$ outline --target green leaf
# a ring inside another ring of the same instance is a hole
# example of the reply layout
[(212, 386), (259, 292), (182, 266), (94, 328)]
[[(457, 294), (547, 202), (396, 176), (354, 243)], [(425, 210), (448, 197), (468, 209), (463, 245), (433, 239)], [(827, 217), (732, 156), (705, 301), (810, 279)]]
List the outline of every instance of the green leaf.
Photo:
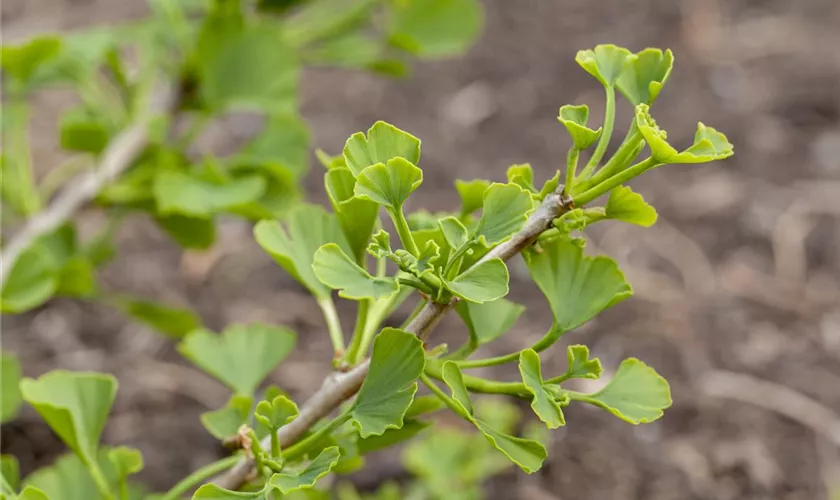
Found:
[(463, 54), (479, 35), (483, 20), (481, 5), (477, 0), (414, 0), (393, 4), (388, 30), (392, 43), (420, 57), (437, 58)]
[(240, 205), (229, 207), (230, 212), (251, 220), (276, 219), (285, 217), (290, 209), (298, 205), (301, 195), (294, 172), (280, 163), (264, 161), (260, 163), (244, 163), (231, 165), (231, 172), (235, 180), (240, 180), (255, 176), (261, 177), (265, 184), (265, 189), (262, 195), (256, 200)]
[(23, 397), (41, 416), (66, 445), (84, 460), (91, 461), (96, 459), (100, 436), (105, 424), (113, 402), (117, 388), (117, 382), (114, 376), (88, 372), (72, 372), (57, 370), (48, 373), (35, 380), (26, 378), (22, 380), (20, 386)]
[(666, 380), (662, 377), (652, 368), (636, 358), (628, 358), (622, 362), (612, 379), (605, 387), (596, 393), (588, 395), (583, 395), (583, 401), (596, 405), (608, 411), (617, 417), (627, 422), (635, 425), (655, 421), (663, 415), (664, 409), (670, 407), (672, 403), (669, 386)]
[(400, 208), (410, 194), (421, 185), (423, 177), (422, 170), (403, 158), (396, 158), (388, 160), (387, 164), (379, 163), (366, 168), (357, 174), (357, 180), (354, 191), (355, 195), (360, 198), (369, 200), (389, 208), (394, 209)]
[(118, 480), (122, 481), (130, 475), (136, 474), (142, 470), (144, 466), (143, 458), (140, 451), (129, 447), (121, 446), (108, 450), (107, 455), (109, 459), (114, 466)]
[(310, 136), (308, 127), (305, 121), (297, 114), (283, 114), (279, 115), (269, 115), (266, 124), (260, 132), (237, 152), (232, 162), (239, 165), (258, 164), (266, 163), (281, 167), (291, 172), (294, 178), (298, 179), (305, 175), (308, 169), (308, 149)]
[(58, 273), (57, 278), (58, 282), (55, 294), (68, 297), (75, 297), (88, 298), (93, 296), (97, 293), (96, 271), (92, 262), (86, 259), (82, 256), (76, 256), (67, 260)]
[(337, 167), (327, 171), (325, 175), (325, 187), (333, 209), (351, 250), (357, 262), (362, 260), (370, 238), (375, 226), (379, 210), (379, 206), (374, 202), (354, 196), (356, 180), (349, 168), (343, 167)]
[(403, 423), (402, 427), (398, 429), (388, 429), (381, 435), (373, 435), (363, 439), (359, 439), (358, 444), (359, 453), (363, 455), (376, 451), (387, 448), (410, 439), (431, 425), (431, 422), (406, 418)]
[(403, 249), (399, 249), (391, 255), (393, 261), (396, 262), (401, 269), (418, 277), (421, 277), (426, 274), (434, 271), (435, 265), (439, 260), (440, 256), (440, 248), (435, 241), (429, 239), (423, 247), (418, 257), (415, 257), (407, 251)]
[(19, 383), (22, 377), (20, 365), (17, 357), (10, 353), (0, 351), (0, 384), (0, 389), (2, 389), (2, 394), (0, 394), (0, 422), (6, 422), (15, 418), (22, 402), (22, 395), (19, 387)]
[(285, 328), (254, 323), (249, 325), (234, 325), (227, 327), (220, 335), (202, 328), (190, 332), (178, 346), (178, 351), (196, 365), (222, 382), (238, 394), (253, 396), (255, 390), (266, 376), (287, 356), (294, 346), (295, 334)]
[(484, 201), (484, 193), (491, 186), (487, 180), (476, 179), (471, 181), (455, 180), (455, 186), (461, 199), (461, 213), (462, 217), (472, 213), (482, 208)]
[(588, 347), (583, 345), (572, 345), (567, 347), (568, 369), (567, 367), (566, 378), (575, 378), (598, 379), (602, 372), (602, 367), (598, 358), (589, 358), (590, 353)]
[(597, 79), (606, 87), (611, 87), (615, 85), (621, 75), (629, 65), (635, 60), (636, 56), (625, 48), (610, 44), (598, 45), (592, 50), (582, 50), (577, 53), (575, 60), (580, 66)]
[(478, 428), (484, 435), (487, 441), (523, 470), (529, 474), (541, 468), (543, 462), (547, 456), (546, 447), (535, 441), (511, 436), (493, 429), (485, 422), (475, 417), (469, 398), (469, 394), (463, 380), (460, 370), (456, 364), (450, 361), (443, 364), (443, 377), (444, 381), (451, 391), (452, 396), (465, 412), (464, 416)]
[(507, 295), (509, 278), (507, 267), (501, 259), (495, 258), (477, 264), (469, 268), (463, 273), (451, 280), (444, 280), (445, 288), (462, 299), (478, 303), (492, 302)]
[[(24, 484), (40, 489), (52, 500), (100, 500), (102, 497), (89, 473), (87, 468), (76, 455), (66, 454), (59, 457), (52, 465), (41, 468), (31, 474), (24, 480)], [(100, 450), (96, 460), (108, 484), (116, 491), (119, 483), (118, 472), (109, 458), (109, 450)], [(145, 496), (142, 488), (133, 484), (128, 484), (128, 500), (140, 500)]]
[(452, 249), (457, 249), (468, 242), (469, 238), (469, 234), (467, 229), (461, 221), (454, 217), (449, 216), (442, 219), (438, 220), (438, 224), (442, 233), (448, 244)]
[(417, 388), (416, 380), (425, 368), (425, 358), (422, 342), (416, 336), (404, 331), (386, 327), (376, 338), (374, 345), (368, 374), (359, 392), (352, 410), (353, 420), (363, 439), (372, 435), (381, 435), (388, 429), (398, 429), (402, 427), (404, 416), (411, 404)]
[(59, 127), (59, 141), (62, 148), (71, 151), (77, 151), (98, 154), (104, 150), (110, 140), (110, 131), (106, 121), (80, 109), (73, 109), (62, 115)]
[(254, 400), (249, 396), (234, 394), (229, 400), (225, 407), (213, 411), (205, 412), (200, 415), (200, 420), (205, 429), (213, 436), (219, 440), (223, 440), (236, 434), (241, 426), (247, 423), (251, 408)]
[(651, 105), (657, 98), (662, 88), (669, 78), (673, 65), (674, 59), (670, 48), (664, 52), (660, 49), (652, 48), (647, 48), (635, 54), (635, 58), (625, 69), (617, 81), (617, 88), (633, 105), (644, 104)]
[(609, 198), (605, 208), (605, 213), (607, 218), (618, 220), (645, 227), (650, 227), (655, 223), (658, 217), (656, 210), (644, 200), (640, 194), (633, 192), (631, 188), (624, 186), (618, 186), (610, 192)]
[(524, 311), (526, 307), (503, 299), (499, 299), (481, 304), (465, 301), (460, 302), (455, 306), (456, 311), (470, 330), (470, 343), (473, 350), (480, 346), (496, 340), (510, 329)]
[(604, 310), (632, 295), (632, 290), (614, 260), (604, 256), (592, 257), (585, 256), (583, 248), (568, 238), (557, 238), (541, 243), (541, 250), (530, 250), (523, 254), (533, 279), (548, 300), (555, 322), (555, 328), (561, 334), (582, 325)]
[(155, 221), (161, 229), (162, 229), (180, 245), (185, 248), (201, 250), (207, 249), (214, 243), (216, 234), (214, 219), (188, 217), (181, 215), (170, 215), (168, 216), (155, 216)]
[[(15, 456), (3, 454), (5, 455), (0, 455), (0, 475), (12, 489), (15, 492), (19, 487), (20, 481), (19, 462)], [(4, 491), (1, 488), (0, 491)]]
[(0, 65), (5, 73), (23, 84), (27, 83), (38, 68), (57, 56), (61, 50), (61, 39), (51, 36), (34, 38), (23, 44), (15, 46), (4, 45), (0, 54)]
[(273, 475), (268, 484), (285, 495), (294, 491), (310, 488), (314, 486), (317, 480), (328, 474), (333, 467), (338, 463), (340, 457), (339, 448), (334, 446), (325, 449), (310, 463), (302, 470), (298, 472), (281, 472)]
[(534, 185), (534, 175), (533, 170), (530, 164), (527, 163), (523, 164), (519, 164), (510, 166), (507, 171), (507, 175), (508, 183), (518, 185), (527, 191), (534, 193), (537, 191)]
[(484, 239), (488, 245), (493, 245), (504, 241), (521, 229), (533, 207), (533, 201), (531, 195), (516, 184), (505, 184), (493, 183), (484, 193), (484, 197), (482, 214), (475, 232), (476, 236)]
[(0, 311), (13, 314), (21, 313), (34, 308), (46, 302), (56, 291), (58, 284), (56, 263), (49, 251), (43, 244), (37, 242), (21, 254), (10, 271), (0, 294)]
[(439, 398), (433, 394), (427, 394), (429, 395), (416, 396), (407, 411), (405, 417), (407, 419), (412, 419), (419, 416), (440, 411), (446, 407), (444, 403)]
[(410, 134), (382, 121), (378, 121), (367, 131), (367, 136), (360, 132), (354, 134), (347, 140), (343, 153), (344, 160), (354, 176), (358, 176), (364, 169), (376, 164), (387, 164), (388, 161), (399, 157), (414, 165), (419, 162), (420, 154), (420, 140)]
[(257, 406), (255, 413), (255, 419), (273, 432), (296, 418), (299, 413), (297, 405), (291, 400), (284, 396), (278, 396), (270, 401), (261, 401)]
[(390, 257), (393, 252), (390, 246), (390, 234), (383, 229), (373, 235), (367, 249), (368, 253), (378, 259)]
[(389, 297), (399, 290), (399, 286), (396, 281), (390, 278), (380, 278), (371, 276), (368, 272), (359, 266), (346, 255), (338, 245), (332, 243), (321, 246), (315, 253), (312, 269), (319, 280), (330, 288), (340, 290), (339, 296), (350, 299), (381, 298)]
[(544, 183), (538, 195), (538, 199), (542, 200), (548, 195), (557, 191), (560, 183), (560, 170), (556, 171), (554, 176)]
[(266, 184), (263, 178), (256, 176), (249, 176), (231, 180), (225, 184), (216, 184), (200, 180), (183, 172), (164, 170), (156, 175), (153, 189), (158, 210), (162, 215), (177, 214), (201, 218), (208, 218), (224, 210), (258, 200), (265, 193)]
[(135, 320), (171, 338), (180, 339), (193, 330), (201, 326), (201, 320), (194, 311), (184, 308), (176, 308), (156, 302), (143, 300), (122, 298), (113, 302), (121, 311)]
[(584, 105), (563, 105), (559, 111), (558, 120), (565, 126), (572, 139), (576, 149), (583, 150), (589, 147), (597, 141), (601, 134), (603, 128), (599, 127), (596, 131), (587, 127), (589, 112), (588, 106)]
[(17, 498), (20, 500), (51, 500), (42, 490), (32, 486), (26, 486)]
[(540, 419), (545, 422), (548, 428), (553, 429), (565, 425), (565, 419), (560, 406), (552, 395), (545, 389), (541, 369), (541, 365), (539, 355), (532, 349), (527, 349), (520, 352), (519, 365), (519, 370), (526, 388), (532, 395), (531, 407)]
[(710, 127), (706, 127), (703, 123), (698, 123), (698, 128), (692, 146), (683, 151), (679, 152), (667, 142), (667, 133), (659, 128), (649, 112), (649, 107), (645, 104), (641, 104), (636, 107), (636, 123), (651, 151), (652, 158), (659, 164), (702, 163), (723, 159), (733, 155), (733, 145), (729, 143), (725, 135)]

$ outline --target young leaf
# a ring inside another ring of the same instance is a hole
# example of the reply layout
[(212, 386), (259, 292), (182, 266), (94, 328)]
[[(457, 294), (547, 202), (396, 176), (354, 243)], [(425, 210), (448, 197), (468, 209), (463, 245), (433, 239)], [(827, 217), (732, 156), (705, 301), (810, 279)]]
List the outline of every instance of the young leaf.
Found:
[(96, 460), (100, 436), (111, 408), (117, 388), (117, 381), (113, 376), (98, 373), (82, 372), (76, 373), (60, 370), (47, 373), (36, 380), (26, 378), (21, 381), (20, 387), (24, 400), (31, 404), (57, 435), (80, 457), (85, 461)]
[(423, 175), (422, 170), (403, 158), (395, 158), (388, 160), (387, 164), (381, 163), (369, 166), (357, 174), (357, 180), (354, 190), (355, 195), (360, 198), (369, 200), (392, 209), (398, 209), (410, 195), (422, 182)]
[(261, 401), (257, 406), (255, 413), (256, 420), (269, 429), (275, 431), (296, 418), (299, 412), (297, 405), (291, 400), (284, 396), (278, 396), (270, 401)]
[(26, 486), (17, 497), (18, 500), (51, 500), (42, 490), (32, 486)]
[(329, 169), (325, 175), (325, 184), (326, 190), (337, 218), (357, 262), (361, 261), (376, 223), (379, 210), (379, 206), (374, 202), (357, 197), (354, 194), (356, 179), (348, 168), (343, 167)]
[(130, 475), (136, 474), (142, 470), (144, 466), (144, 462), (141, 452), (135, 449), (123, 446), (119, 446), (108, 450), (107, 455), (110, 461), (114, 466), (118, 481), (123, 481)]
[(487, 441), (523, 470), (529, 474), (539, 469), (547, 456), (546, 447), (535, 441), (511, 436), (493, 429), (485, 422), (475, 417), (469, 398), (469, 394), (463, 380), (460, 370), (454, 362), (445, 362), (443, 368), (443, 380), (450, 389), (453, 399), (461, 406), (466, 418), (478, 428), (484, 435)]
[(602, 131), (601, 126), (596, 130), (587, 127), (589, 108), (585, 105), (563, 105), (559, 111), (558, 120), (565, 126), (572, 139), (576, 149), (581, 150), (586, 149), (596, 142), (600, 136)]
[(0, 312), (16, 314), (32, 309), (46, 302), (55, 292), (58, 285), (56, 262), (42, 243), (37, 242), (21, 254), (10, 271), (0, 293)]
[(325, 449), (310, 463), (302, 470), (298, 472), (282, 472), (272, 475), (267, 485), (277, 490), (284, 495), (288, 494), (292, 492), (313, 487), (318, 480), (330, 472), (331, 469), (338, 463), (340, 456), (339, 447), (333, 446)]
[(595, 358), (590, 359), (589, 356), (590, 353), (588, 347), (583, 345), (572, 345), (567, 348), (568, 367), (566, 374), (566, 378), (575, 378), (598, 379), (602, 372), (602, 367), (599, 359)]
[(201, 218), (208, 218), (223, 210), (258, 200), (265, 191), (266, 186), (263, 178), (256, 176), (249, 176), (231, 180), (225, 184), (215, 184), (206, 182), (182, 172), (165, 170), (157, 174), (153, 188), (158, 210), (161, 215), (177, 214)]
[(567, 332), (585, 323), (604, 310), (631, 296), (633, 291), (614, 261), (604, 256), (592, 257), (585, 256), (583, 248), (568, 238), (555, 238), (541, 244), (541, 251), (529, 251), (523, 254), (533, 279), (546, 297), (550, 305), (558, 333)]
[(451, 280), (444, 280), (445, 287), (455, 295), (465, 300), (478, 303), (482, 303), (494, 301), (503, 297), (508, 293), (509, 274), (506, 265), (500, 259), (496, 258), (472, 266), (463, 273)]
[(509, 330), (524, 311), (525, 307), (502, 298), (481, 304), (465, 301), (459, 302), (454, 308), (470, 330), (470, 343), (473, 350), (498, 338)]
[(201, 320), (194, 311), (184, 308), (175, 308), (156, 302), (135, 299), (121, 298), (113, 302), (118, 308), (133, 319), (140, 322), (165, 335), (175, 339), (181, 339), (189, 332), (201, 326)]
[(402, 158), (411, 164), (415, 165), (419, 162), (420, 154), (420, 140), (410, 134), (382, 121), (378, 121), (367, 131), (367, 136), (360, 132), (353, 134), (347, 141), (343, 152), (343, 156), (347, 166), (354, 176), (358, 176), (364, 169), (377, 164), (386, 164), (390, 160), (396, 158)]
[(645, 227), (650, 227), (655, 223), (658, 217), (656, 210), (652, 206), (648, 204), (640, 194), (633, 192), (631, 188), (624, 186), (619, 186), (611, 191), (605, 209), (605, 213), (607, 218), (618, 220)]
[(651, 422), (661, 417), (664, 409), (670, 407), (672, 403), (669, 386), (666, 380), (662, 377), (652, 368), (636, 358), (628, 358), (621, 363), (612, 380), (602, 389), (595, 394), (583, 395), (581, 400), (598, 406), (608, 411), (617, 417), (634, 425)]
[(723, 159), (733, 155), (733, 146), (727, 139), (725, 135), (710, 127), (706, 127), (703, 123), (699, 123), (692, 146), (683, 151), (679, 152), (667, 142), (667, 133), (659, 128), (649, 112), (649, 107), (645, 104), (639, 104), (636, 108), (636, 123), (651, 151), (652, 158), (659, 164), (702, 163)]
[(530, 164), (526, 163), (527, 164), (519, 164), (510, 166), (507, 171), (507, 178), (509, 183), (518, 185), (527, 191), (534, 193), (537, 191), (534, 185), (534, 175), (533, 170)]
[(350, 257), (345, 254), (338, 245), (332, 243), (321, 246), (315, 254), (312, 266), (315, 275), (319, 280), (330, 288), (339, 290), (339, 296), (351, 299), (360, 299), (371, 298), (375, 299), (389, 297), (399, 290), (399, 286), (396, 281), (391, 278), (380, 278), (371, 276), (368, 272), (352, 261)]
[(475, 232), (476, 236), (484, 239), (489, 246), (502, 242), (521, 229), (533, 207), (533, 201), (530, 194), (517, 185), (493, 183), (484, 193), (482, 214)]
[(425, 365), (425, 358), (422, 343), (415, 335), (392, 328), (385, 328), (375, 339), (369, 372), (360, 390), (352, 410), (352, 416), (362, 438), (382, 434), (388, 429), (402, 428), (404, 415), (410, 406), (417, 387), (416, 380), (422, 372)]
[(669, 78), (673, 65), (674, 59), (670, 48), (664, 52), (660, 49), (647, 48), (635, 54), (636, 58), (627, 66), (617, 81), (617, 88), (633, 105), (644, 104), (651, 105), (657, 98), (662, 88)]
[(254, 227), (254, 235), (258, 244), (275, 259), (275, 261), (304, 286), (317, 298), (329, 297), (331, 291), (320, 282), (313, 270), (313, 257), (319, 248), (328, 243), (336, 243), (342, 247), (348, 247), (336, 218), (319, 207), (312, 205), (302, 205), (289, 212), (285, 229), (280, 223), (273, 221), (261, 221)]
[(249, 325), (231, 325), (220, 334), (203, 329), (191, 331), (178, 346), (178, 351), (196, 365), (222, 382), (238, 394), (251, 396), (262, 381), (288, 354), (294, 346), (295, 334), (285, 328), (254, 323)]
[(482, 208), (484, 201), (484, 193), (490, 187), (490, 183), (485, 180), (476, 179), (471, 181), (455, 180), (455, 187), (461, 199), (461, 216), (463, 217), (476, 211)]
[(59, 126), (59, 142), (62, 148), (66, 150), (98, 154), (107, 146), (110, 136), (109, 128), (106, 121), (80, 109), (72, 109), (62, 115)]
[(22, 402), (22, 396), (19, 385), (22, 376), (19, 362), (17, 358), (10, 353), (0, 351), (0, 422), (4, 423), (15, 418)]
[(416, 55), (424, 57), (441, 57), (457, 55), (464, 53), (480, 32), (483, 16), (480, 2), (476, 0), (416, 0), (411, 2), (399, 3), (392, 6), (393, 12), (388, 29), (391, 42)]
[(390, 234), (384, 229), (373, 235), (367, 249), (368, 253), (378, 259), (390, 257), (393, 252), (390, 246)]
[(469, 234), (467, 229), (460, 220), (454, 217), (450, 216), (438, 220), (438, 224), (441, 231), (449, 246), (453, 249), (457, 249), (466, 244), (469, 238)]
[(253, 399), (249, 396), (234, 394), (227, 403), (225, 407), (213, 411), (205, 412), (200, 415), (200, 420), (205, 429), (213, 436), (219, 440), (223, 440), (236, 434), (241, 426), (247, 422), (253, 402)]
[[(8, 493), (13, 493), (19, 488), (20, 478), (19, 463), (16, 457), (4, 454), (0, 456), (0, 477), (14, 490)], [(1, 486), (0, 488), (0, 492), (5, 492)]]
[(216, 232), (214, 220), (206, 218), (190, 217), (175, 214), (167, 216), (155, 215), (154, 219), (158, 226), (170, 236), (176, 243), (185, 248), (199, 250), (205, 250), (212, 246), (215, 241)]
[(598, 45), (592, 50), (582, 50), (577, 53), (575, 60), (580, 66), (597, 79), (606, 87), (610, 87), (614, 86), (626, 67), (635, 60), (635, 55), (625, 48), (610, 44)]
[[(63, 454), (51, 465), (40, 468), (25, 478), (24, 484), (42, 491), (50, 500), (98, 500), (102, 497), (87, 468), (75, 454)], [(94, 461), (102, 471), (107, 483), (112, 487), (113, 491), (117, 491), (119, 479), (118, 472), (109, 457), (109, 450), (101, 450)], [(128, 492), (128, 500), (140, 500), (145, 497), (143, 489), (133, 484), (129, 484), (127, 488)]]
[(0, 65), (5, 73), (24, 84), (28, 82), (38, 68), (58, 55), (61, 50), (61, 39), (51, 36), (32, 38), (26, 43), (15, 46), (4, 45), (0, 54)]
[(531, 407), (540, 419), (545, 422), (548, 428), (553, 429), (565, 425), (565, 419), (562, 411), (559, 405), (551, 393), (544, 388), (539, 355), (532, 349), (527, 349), (520, 352), (519, 366), (519, 370), (526, 388), (533, 396)]

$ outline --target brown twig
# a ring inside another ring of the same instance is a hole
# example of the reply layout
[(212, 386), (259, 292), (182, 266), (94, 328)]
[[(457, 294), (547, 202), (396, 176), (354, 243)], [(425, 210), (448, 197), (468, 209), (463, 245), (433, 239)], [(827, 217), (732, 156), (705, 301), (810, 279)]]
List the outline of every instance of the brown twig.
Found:
[[(333, 373), (324, 382), (319, 390), (301, 406), (298, 417), (277, 431), (281, 446), (286, 447), (292, 444), (320, 419), (328, 415), (343, 402), (355, 395), (363, 383), (369, 368), (369, 360), (365, 360), (346, 373)], [(495, 247), (482, 258), (480, 262), (495, 258), (507, 260), (530, 246), (540, 234), (550, 228), (554, 219), (571, 209), (572, 199), (562, 196), (562, 185), (559, 191), (547, 196), (540, 205), (530, 216), (521, 230), (510, 239)], [(451, 304), (444, 304), (429, 302), (407, 326), (404, 330), (425, 339), (447, 311), (451, 308)], [(240, 462), (212, 482), (220, 487), (235, 489), (243, 485), (253, 468), (253, 461), (244, 457)], [(264, 448), (270, 445), (270, 441), (267, 437), (263, 443)]]

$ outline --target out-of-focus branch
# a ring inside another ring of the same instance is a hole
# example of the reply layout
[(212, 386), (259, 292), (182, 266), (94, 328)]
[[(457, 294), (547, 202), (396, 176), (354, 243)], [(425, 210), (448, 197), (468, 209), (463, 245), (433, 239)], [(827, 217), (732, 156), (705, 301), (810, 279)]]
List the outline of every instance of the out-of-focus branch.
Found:
[(149, 131), (151, 119), (160, 114), (171, 112), (177, 104), (178, 92), (174, 85), (162, 85), (152, 95), (150, 105), (135, 119), (133, 123), (114, 138), (105, 149), (96, 168), (86, 172), (71, 180), (67, 184), (45, 209), (35, 215), (15, 234), (11, 237), (0, 253), (0, 288), (5, 283), (18, 258), (34, 241), (59, 227), (74, 216), (83, 206), (94, 198), (107, 185), (128, 169), (149, 143)]
[[(292, 444), (320, 419), (327, 416), (343, 402), (354, 396), (363, 383), (369, 368), (369, 360), (365, 360), (346, 373), (333, 373), (324, 382), (319, 390), (301, 406), (298, 417), (278, 430), (278, 436), (282, 447), (286, 447)], [(481, 261), (497, 258), (507, 260), (531, 245), (541, 233), (551, 228), (553, 220), (573, 208), (571, 199), (562, 196), (562, 185), (558, 191), (547, 196), (536, 210), (530, 216), (521, 230), (510, 239), (499, 245), (486, 254)], [(406, 327), (406, 331), (425, 339), (452, 305), (429, 302)], [(236, 489), (246, 482), (253, 472), (253, 461), (243, 458), (240, 462), (212, 482), (218, 486), (230, 489)], [(262, 444), (264, 448), (270, 446), (270, 439), (266, 438)]]

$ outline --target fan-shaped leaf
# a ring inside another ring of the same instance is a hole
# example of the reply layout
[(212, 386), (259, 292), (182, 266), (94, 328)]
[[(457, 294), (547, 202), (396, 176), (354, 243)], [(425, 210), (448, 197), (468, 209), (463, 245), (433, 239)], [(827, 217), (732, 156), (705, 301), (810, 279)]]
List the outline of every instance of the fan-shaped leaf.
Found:
[(519, 365), (519, 370), (526, 388), (533, 396), (531, 407), (540, 419), (546, 423), (547, 427), (553, 429), (565, 425), (565, 419), (562, 410), (552, 394), (544, 388), (539, 355), (532, 349), (527, 349), (520, 352)]
[(646, 227), (652, 226), (656, 221), (658, 217), (656, 210), (644, 200), (640, 194), (633, 192), (631, 188), (624, 186), (618, 186), (610, 192), (609, 198), (605, 208), (605, 213), (607, 218), (618, 220)]
[(360, 132), (354, 134), (347, 140), (343, 153), (346, 164), (354, 176), (358, 176), (364, 169), (376, 164), (386, 164), (390, 160), (396, 158), (402, 158), (415, 165), (419, 162), (420, 154), (420, 140), (410, 134), (382, 121), (378, 121), (367, 131), (367, 136)]
[(656, 420), (662, 416), (664, 409), (668, 408), (672, 403), (669, 386), (666, 380), (662, 377), (652, 368), (636, 358), (628, 358), (622, 362), (612, 379), (604, 388), (594, 394), (582, 396), (580, 400), (599, 406), (621, 419), (632, 424), (647, 423)]
[(592, 50), (582, 50), (578, 52), (575, 59), (577, 63), (598, 80), (606, 87), (613, 87), (628, 65), (634, 61), (636, 56), (631, 53), (625, 48), (610, 44), (603, 45), (598, 45)]
[(331, 288), (339, 290), (339, 295), (348, 299), (382, 298), (391, 296), (399, 290), (399, 286), (396, 281), (391, 278), (382, 278), (374, 277), (350, 259), (336, 244), (331, 243), (322, 246), (315, 254), (312, 269), (320, 281)]
[(439, 227), (450, 248), (457, 249), (466, 244), (469, 238), (469, 234), (467, 229), (460, 220), (454, 217), (450, 216), (438, 220)]
[(267, 485), (277, 490), (281, 493), (285, 495), (294, 491), (310, 488), (314, 486), (317, 480), (328, 474), (333, 467), (338, 463), (340, 456), (339, 447), (332, 446), (325, 449), (310, 463), (302, 470), (298, 472), (282, 472), (274, 474), (270, 479)]
[(444, 280), (445, 288), (462, 299), (478, 303), (494, 301), (507, 295), (509, 278), (507, 267), (502, 260), (497, 258), (482, 262), (470, 267), (463, 273), (450, 280)]
[(633, 105), (644, 104), (651, 105), (657, 98), (662, 88), (669, 78), (673, 66), (674, 58), (670, 49), (664, 52), (660, 49), (652, 48), (647, 48), (635, 54), (635, 58), (625, 69), (617, 81), (617, 88)]
[(389, 26), (389, 32), (392, 43), (419, 56), (428, 57), (444, 57), (464, 53), (480, 32), (483, 17), (480, 3), (476, 0), (414, 0), (410, 2), (397, 3), (392, 6), (393, 12)]
[(679, 152), (667, 142), (667, 133), (659, 128), (649, 112), (649, 107), (645, 104), (641, 104), (636, 107), (636, 123), (651, 151), (651, 155), (659, 164), (698, 163), (709, 162), (726, 158), (734, 154), (732, 145), (723, 134), (710, 127), (706, 127), (703, 123), (698, 123), (698, 128), (692, 146), (683, 151)]
[(200, 420), (205, 429), (213, 436), (219, 440), (223, 440), (236, 434), (241, 426), (247, 423), (253, 401), (252, 397), (239, 394), (234, 394), (229, 400), (225, 407), (213, 411), (205, 412), (200, 415)]
[(472, 213), (482, 208), (484, 201), (484, 193), (491, 186), (489, 181), (478, 179), (470, 181), (456, 180), (455, 185), (461, 199), (461, 213), (462, 217)]
[(182, 172), (165, 170), (156, 175), (153, 189), (159, 213), (163, 215), (174, 214), (203, 218), (208, 218), (223, 210), (258, 200), (265, 191), (266, 186), (263, 178), (256, 176), (249, 176), (231, 180), (224, 184), (216, 184), (204, 181)]
[(583, 345), (570, 345), (567, 349), (568, 366), (566, 374), (566, 378), (575, 378), (598, 379), (602, 372), (602, 367), (599, 359), (595, 358), (590, 359), (589, 356), (590, 353), (588, 347)]
[(261, 401), (257, 406), (255, 413), (256, 420), (273, 432), (293, 420), (298, 415), (299, 411), (297, 405), (291, 400), (284, 396), (278, 396), (270, 401)]
[(344, 166), (328, 170), (325, 175), (325, 184), (326, 190), (339, 223), (357, 262), (361, 261), (376, 223), (379, 207), (375, 202), (354, 196), (356, 180), (350, 170)]
[(355, 195), (360, 198), (369, 200), (389, 208), (396, 209), (400, 207), (409, 196), (422, 182), (422, 170), (403, 158), (396, 158), (389, 160), (386, 164), (380, 163), (367, 167), (358, 174), (354, 191)]
[(603, 128), (599, 127), (596, 131), (587, 127), (589, 112), (588, 106), (584, 105), (575, 106), (573, 105), (563, 105), (559, 111), (558, 120), (564, 125), (571, 136), (576, 149), (581, 150), (588, 148), (597, 141), (601, 134)]
[(483, 207), (482, 214), (475, 232), (476, 236), (484, 239), (489, 246), (502, 242), (521, 229), (533, 207), (533, 201), (531, 195), (516, 184), (505, 184), (493, 183), (484, 193)]

